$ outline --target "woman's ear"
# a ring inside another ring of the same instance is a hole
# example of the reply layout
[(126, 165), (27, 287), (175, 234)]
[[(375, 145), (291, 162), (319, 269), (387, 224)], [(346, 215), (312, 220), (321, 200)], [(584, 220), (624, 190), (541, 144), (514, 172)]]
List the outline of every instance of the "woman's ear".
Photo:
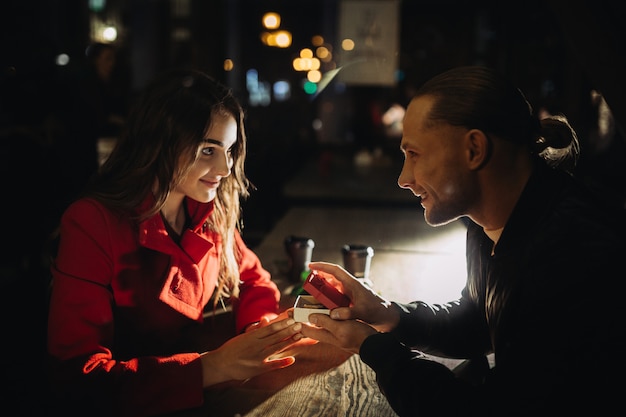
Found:
[(471, 129), (465, 134), (464, 141), (466, 149), (467, 163), (469, 168), (473, 170), (477, 170), (483, 167), (490, 159), (492, 151), (492, 143), (490, 138), (482, 131), (478, 129)]

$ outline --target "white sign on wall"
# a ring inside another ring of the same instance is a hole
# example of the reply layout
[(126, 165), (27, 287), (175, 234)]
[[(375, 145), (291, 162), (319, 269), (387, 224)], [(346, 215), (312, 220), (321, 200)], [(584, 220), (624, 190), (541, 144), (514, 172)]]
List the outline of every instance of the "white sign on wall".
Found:
[[(340, 10), (337, 48), (341, 70), (338, 74), (338, 79), (345, 84), (356, 85), (369, 85), (392, 86), (396, 84), (395, 74), (397, 69), (399, 50), (399, 6), (400, 0), (342, 0)], [(348, 44), (353, 44), (353, 50), (344, 50), (341, 45)]]

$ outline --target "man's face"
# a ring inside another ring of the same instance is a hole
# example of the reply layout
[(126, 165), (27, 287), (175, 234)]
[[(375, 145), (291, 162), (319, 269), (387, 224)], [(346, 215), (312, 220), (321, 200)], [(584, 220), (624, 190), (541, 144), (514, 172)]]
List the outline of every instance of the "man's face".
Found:
[(472, 180), (473, 176), (466, 163), (467, 157), (462, 138), (468, 129), (440, 123), (434, 125), (426, 123), (433, 100), (431, 96), (415, 98), (408, 107), (403, 124), (403, 134), (400, 147), (404, 155), (403, 167), (397, 183), (402, 188), (410, 189), (416, 196), (420, 197), (426, 222), (432, 226), (443, 225), (467, 214), (472, 202), (476, 197), (477, 191)]

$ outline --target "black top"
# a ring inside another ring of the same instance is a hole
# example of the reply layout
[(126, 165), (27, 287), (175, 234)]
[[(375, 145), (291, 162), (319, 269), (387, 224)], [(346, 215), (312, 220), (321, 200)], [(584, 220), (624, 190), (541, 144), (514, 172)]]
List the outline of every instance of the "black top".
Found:
[[(400, 324), (393, 332), (372, 335), (362, 345), (360, 353), (362, 360), (375, 370), (380, 387), (397, 413), (402, 416), (452, 415), (519, 416), (611, 415), (617, 407), (622, 408), (625, 369), (624, 362), (626, 322), (621, 304), (624, 294), (626, 247), (624, 240), (624, 214), (622, 208), (610, 208), (566, 174), (539, 165), (530, 179), (506, 225), (492, 257), (493, 243), (478, 225), (469, 222), (466, 251), (468, 278), (460, 299), (449, 303), (430, 305), (419, 301), (396, 305), (402, 312)], [(458, 377), (445, 366), (423, 357), (419, 351), (435, 355), (459, 358), (476, 358), (495, 352), (495, 365), (480, 383), (472, 384)]]

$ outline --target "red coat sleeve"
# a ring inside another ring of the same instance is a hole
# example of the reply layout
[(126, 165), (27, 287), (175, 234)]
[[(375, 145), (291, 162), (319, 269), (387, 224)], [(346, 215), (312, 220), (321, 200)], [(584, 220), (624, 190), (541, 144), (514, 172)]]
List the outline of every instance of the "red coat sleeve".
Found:
[(240, 281), (241, 279), (239, 300), (235, 303), (236, 321), (237, 332), (243, 331), (247, 325), (257, 322), (263, 317), (267, 317), (271, 319), (275, 318), (278, 314), (280, 294), (276, 284), (271, 280), (271, 276), (269, 272), (263, 268), (259, 259), (255, 253), (245, 245), (239, 233), (236, 233), (236, 242), (242, 256), (240, 264)]
[[(83, 200), (71, 206), (62, 217), (58, 255), (52, 268), (53, 285), (50, 303), (48, 331), (48, 350), (51, 358), (52, 386), (61, 401), (82, 406), (81, 399), (86, 399), (85, 404), (97, 404), (99, 413), (123, 416), (147, 416), (200, 406), (203, 400), (202, 371), (198, 352), (161, 356), (152, 355), (119, 359), (113, 350), (116, 326), (113, 304), (114, 298), (111, 283), (114, 276), (114, 247), (111, 236), (131, 239), (132, 230), (125, 231), (116, 218), (94, 202)], [(94, 410), (83, 409), (82, 415), (95, 415)]]

